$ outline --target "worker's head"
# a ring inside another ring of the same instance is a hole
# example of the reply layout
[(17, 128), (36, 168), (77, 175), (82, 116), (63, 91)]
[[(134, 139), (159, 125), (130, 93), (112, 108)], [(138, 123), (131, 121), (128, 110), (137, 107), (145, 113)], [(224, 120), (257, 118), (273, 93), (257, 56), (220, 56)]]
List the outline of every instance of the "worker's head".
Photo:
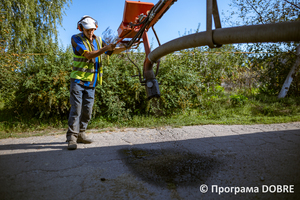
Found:
[(92, 39), (92, 37), (94, 33), (94, 31), (98, 28), (98, 24), (96, 20), (89, 16), (86, 15), (82, 17), (80, 21), (78, 21), (77, 26), (78, 29), (84, 33), (87, 38)]

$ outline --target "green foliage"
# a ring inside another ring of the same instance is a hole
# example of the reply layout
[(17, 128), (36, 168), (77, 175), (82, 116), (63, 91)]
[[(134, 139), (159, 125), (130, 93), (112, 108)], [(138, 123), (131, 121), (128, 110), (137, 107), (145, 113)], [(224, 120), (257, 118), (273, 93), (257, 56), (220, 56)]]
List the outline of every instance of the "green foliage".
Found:
[(57, 24), (61, 23), (63, 12), (69, 1), (65, 0), (50, 1), (46, 0), (35, 0), (31, 1), (27, 0), (3, 0), (0, 4), (0, 87), (0, 103), (7, 109), (12, 109), (21, 114), (30, 117), (34, 116), (41, 117), (46, 113), (48, 117), (52, 113), (64, 113), (69, 106), (66, 100), (68, 96), (67, 82), (69, 78), (70, 59), (72, 59), (72, 55), (69, 50), (64, 52), (58, 48), (57, 37)]
[(57, 55), (52, 52), (46, 55), (40, 56), (36, 56), (29, 61), (28, 62), (26, 67), (19, 75), (22, 80), (17, 88), (15, 93), (16, 99), (11, 104), (11, 106), (20, 112), (27, 115), (41, 118), (44, 114), (47, 117), (57, 115), (62, 115), (68, 111), (69, 107), (69, 84), (70, 80), (69, 75), (71, 71), (71, 63), (73, 56), (70, 47), (65, 51), (57, 49), (55, 52), (59, 54)]
[[(260, 92), (263, 93), (271, 95), (277, 95), (279, 92), (289, 72), (291, 67), (295, 64), (296, 59), (296, 55), (295, 55), (291, 53), (278, 53), (273, 56), (265, 56), (261, 58), (257, 59), (260, 63), (261, 67), (261, 76), (259, 80), (261, 83)], [(293, 81), (289, 89), (288, 95), (296, 96), (300, 96), (300, 74), (298, 70), (293, 77)]]
[[(209, 49), (205, 47), (189, 49), (167, 55), (161, 61), (160, 68), (157, 79), (160, 83), (161, 98), (147, 101), (144, 87), (140, 84), (138, 79), (131, 76), (138, 74), (138, 70), (129, 61), (126, 54), (113, 55), (109, 58), (103, 57), (104, 70), (103, 85), (96, 86), (96, 97), (93, 112), (94, 118), (102, 118), (111, 122), (118, 121), (128, 121), (133, 119), (137, 116), (169, 116), (180, 113), (188, 114), (196, 110), (201, 115), (205, 115), (217, 119), (228, 115), (224, 109), (230, 109), (244, 105), (248, 102), (248, 97), (259, 92), (271, 95), (278, 93), (290, 66), (295, 60), (293, 53), (282, 53), (283, 49), (278, 45), (270, 45), (268, 51), (272, 49), (272, 54), (248, 55), (234, 53), (242, 50), (240, 46), (224, 45), (221, 49)], [(1, 28), (1, 45), (0, 102), (2, 106), (17, 113), (21, 116), (34, 117), (42, 119), (46, 119), (52, 116), (66, 118), (70, 107), (69, 102), (69, 75), (71, 70), (72, 54), (72, 49), (61, 50), (52, 39), (56, 39), (56, 24), (60, 22), (64, 6), (68, 1), (60, 0), (53, 3), (49, 1), (25, 1), (5, 1), (0, 5), (4, 8), (0, 18)], [(257, 13), (258, 18), (246, 17), (247, 11), (252, 8), (256, 13), (261, 10), (253, 6), (258, 1), (247, 1), (247, 4), (243, 5), (236, 1), (236, 5), (241, 7), (240, 16), (244, 15), (245, 24), (252, 20), (262, 22), (281, 20), (274, 12), (271, 16)], [(136, 53), (130, 52), (129, 55), (141, 69), (146, 56), (142, 53)], [(297, 73), (289, 95), (299, 95), (299, 73)], [(246, 50), (257, 52), (263, 50), (266, 46), (260, 47), (251, 44)], [(236, 91), (241, 90), (245, 92), (230, 96), (226, 91)], [(296, 20), (295, 15), (291, 12), (284, 20)], [(114, 40), (110, 33), (108, 28), (103, 37)], [(284, 48), (294, 50), (295, 44), (286, 44)], [(282, 2), (276, 6), (283, 7)], [(8, 26), (9, 22), (13, 26)], [(34, 53), (33, 55), (26, 52)]]
[(0, 102), (4, 103), (12, 100), (17, 87), (18, 81), (19, 83), (18, 73), (20, 69), (20, 67), (27, 58), (28, 60), (28, 56), (24, 56), (19, 54), (10, 54), (6, 52), (4, 48), (0, 45)]
[[(105, 116), (110, 120), (127, 120), (136, 115), (154, 115), (158, 116), (165, 115), (169, 115), (180, 112), (189, 112), (189, 110), (203, 106), (210, 103), (205, 100), (213, 96), (222, 96), (224, 92), (224, 88), (220, 86), (223, 80), (227, 79), (232, 72), (234, 66), (238, 65), (241, 61), (241, 57), (226, 53), (221, 53), (215, 54), (214, 50), (208, 53), (206, 48), (198, 48), (190, 50), (184, 51), (168, 55), (161, 61), (160, 68), (157, 79), (161, 83), (160, 90), (162, 95), (160, 99), (153, 99), (149, 101), (146, 100), (145, 88), (140, 85), (138, 78), (133, 78), (132, 75), (136, 75), (138, 71), (129, 61), (126, 54), (114, 55), (109, 58), (109, 61), (104, 59), (104, 72), (103, 85), (96, 88), (96, 97), (94, 109), (94, 116)], [(144, 60), (144, 54), (130, 52), (130, 56), (141, 68)], [(220, 51), (233, 51), (233, 46), (226, 46)]]
[(268, 116), (291, 116), (299, 114), (299, 109), (300, 101), (299, 97), (298, 97), (279, 99), (278, 98), (263, 94), (259, 94), (261, 95), (257, 95), (251, 100), (253, 105), (252, 108), (252, 113), (253, 115)]
[[(103, 117), (110, 121), (124, 121), (131, 120), (136, 116), (168, 116), (179, 113), (189, 113), (193, 110), (198, 110), (201, 115), (213, 115), (220, 118), (220, 103), (229, 109), (243, 105), (247, 102), (247, 97), (258, 93), (258, 89), (269, 82), (260, 79), (265, 70), (259, 71), (258, 59), (253, 64), (250, 58), (242, 54), (229, 53), (237, 50), (231, 45), (218, 49), (210, 50), (206, 48), (197, 48), (170, 54), (162, 59), (157, 79), (160, 83), (161, 99), (146, 100), (145, 88), (139, 82), (138, 77), (131, 77), (139, 72), (128, 59), (126, 54), (120, 54), (109, 57), (103, 57), (104, 74), (103, 79), (103, 85), (96, 86), (96, 94), (93, 114), (94, 118)], [(66, 50), (55, 49), (55, 45), (52, 50), (58, 54), (50, 53), (46, 55), (33, 56), (28, 59), (26, 66), (15, 72), (18, 76), (19, 81), (15, 84), (10, 101), (5, 101), (6, 106), (15, 110), (22, 115), (41, 118), (48, 118), (52, 116), (67, 118), (69, 107), (69, 75), (71, 70), (72, 52), (70, 48)], [(129, 52), (129, 56), (141, 69), (144, 59), (144, 54)], [(225, 91), (237, 91), (243, 91), (242, 93), (231, 96)], [(267, 61), (261, 59), (262, 63)], [(270, 92), (270, 88), (265, 89)]]
[(162, 83), (161, 88), (162, 97), (161, 98), (162, 108), (165, 110), (164, 113), (171, 114), (177, 111), (183, 112), (190, 109), (202, 106), (202, 104), (208, 96), (218, 95), (223, 89), (220, 88), (221, 83), (230, 77), (235, 66), (241, 62), (241, 58), (226, 51), (232, 51), (233, 47), (229, 45), (217, 50), (215, 49), (199, 48), (183, 51), (169, 55), (163, 60), (162, 59), (161, 69), (159, 73), (158, 80)]
[(248, 98), (243, 95), (239, 95), (235, 94), (236, 95), (232, 95), (230, 96), (230, 100), (232, 104), (232, 105), (236, 106), (241, 105), (243, 105), (247, 102)]
[(233, 15), (235, 19), (237, 16), (239, 20), (235, 20), (234, 22), (240, 24), (240, 23), (245, 24), (259, 24), (279, 22), (288, 21), (292, 21), (299, 20), (299, 13), (300, 9), (299, 5), (299, 1), (287, 0), (267, 0), (269, 1), (261, 0), (232, 0), (231, 6), (237, 8), (231, 11), (231, 15)]
[[(272, 96), (259, 94), (256, 87), (245, 84), (241, 88), (237, 83), (243, 82), (249, 70), (246, 66), (240, 66), (245, 70), (237, 70), (239, 63), (246, 57), (225, 52), (219, 53), (208, 53), (203, 49), (196, 49), (171, 54), (162, 59), (158, 79), (162, 83), (160, 87), (162, 98), (146, 101), (145, 87), (141, 86), (138, 79), (132, 76), (138, 73), (137, 69), (131, 64), (125, 54), (113, 55), (109, 59), (103, 58), (104, 69), (103, 84), (96, 87), (96, 97), (93, 112), (93, 119), (89, 127), (93, 128), (122, 127), (152, 127), (168, 125), (177, 126), (215, 123), (220, 124), (249, 123), (267, 123), (295, 121), (299, 120), (299, 98), (291, 97), (280, 100)], [(71, 70), (72, 52), (70, 48), (66, 50), (54, 49), (55, 54), (32, 56), (27, 62), (27, 67), (17, 72), (20, 79), (10, 100), (5, 102), (6, 109), (2, 110), (0, 116), (0, 130), (7, 132), (16, 132), (32, 130), (37, 126), (42, 130), (47, 128), (47, 124), (51, 126), (66, 127), (69, 106), (69, 75)], [(141, 67), (144, 60), (144, 54), (130, 52), (130, 57)], [(219, 85), (225, 82), (232, 84), (228, 90), (229, 84), (225, 88)], [(213, 63), (210, 68), (206, 63)], [(13, 137), (8, 135), (5, 132), (5, 137)], [(48, 123), (50, 118), (53, 122)]]
[[(285, 80), (291, 68), (294, 64), (296, 59), (295, 52), (296, 54), (296, 48), (299, 43), (293, 42), (288, 43), (277, 43), (257, 44), (239, 45), (244, 47), (245, 51), (258, 53), (261, 52), (266, 52), (247, 57), (249, 63), (248, 67), (254, 75), (252, 80), (250, 80), (251, 84), (255, 80), (260, 92), (271, 95), (278, 95)], [(296, 21), (300, 19), (300, 10), (299, 1), (277, 0), (271, 0), (267, 1), (259, 0), (232, 0), (231, 6), (236, 9), (231, 10), (230, 14), (226, 16), (224, 22), (233, 25), (249, 25), (273, 23), (277, 23), (289, 21)], [(289, 90), (288, 95), (292, 96), (296, 96), (300, 95), (299, 89), (300, 79), (300, 74), (297, 70)]]
[[(120, 54), (118, 55), (114, 55), (108, 58), (104, 58), (103, 63), (104, 67), (103, 84), (96, 87), (96, 93), (94, 109), (94, 116), (105, 116), (112, 120), (130, 119), (132, 115), (137, 114), (144, 114), (147, 104), (144, 87), (141, 86), (137, 78), (133, 78), (132, 76), (138, 74), (136, 68), (130, 63), (125, 54)], [(132, 59), (141, 64), (144, 58), (144, 54), (131, 54)]]
[(58, 0), (54, 1), (46, 0), (2, 0), (0, 4), (1, 12), (0, 14), (2, 22), (0, 28), (0, 40), (2, 40), (1, 46), (4, 46), (6, 50), (15, 53), (23, 53), (44, 52), (48, 51), (46, 44), (57, 38), (57, 23), (61, 24), (62, 16), (63, 12), (69, 1), (67, 0)]

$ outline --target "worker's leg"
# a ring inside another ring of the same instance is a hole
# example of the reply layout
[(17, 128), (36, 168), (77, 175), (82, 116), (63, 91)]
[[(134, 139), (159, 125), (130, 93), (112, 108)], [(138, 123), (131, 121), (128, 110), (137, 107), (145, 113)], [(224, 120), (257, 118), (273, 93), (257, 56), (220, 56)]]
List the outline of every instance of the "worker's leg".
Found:
[(69, 116), (68, 123), (69, 129), (68, 127), (67, 135), (68, 149), (76, 149), (77, 147), (77, 140), (80, 128), (80, 122), (82, 106), (82, 99), (84, 88), (80, 85), (76, 83), (72, 82), (71, 81), (70, 92), (70, 100), (71, 108)]
[(94, 105), (95, 88), (85, 88), (83, 95), (82, 110), (80, 122), (80, 131), (78, 139), (78, 142), (89, 143), (90, 143), (93, 141), (87, 137), (85, 133), (85, 132), (92, 115), (93, 103)]

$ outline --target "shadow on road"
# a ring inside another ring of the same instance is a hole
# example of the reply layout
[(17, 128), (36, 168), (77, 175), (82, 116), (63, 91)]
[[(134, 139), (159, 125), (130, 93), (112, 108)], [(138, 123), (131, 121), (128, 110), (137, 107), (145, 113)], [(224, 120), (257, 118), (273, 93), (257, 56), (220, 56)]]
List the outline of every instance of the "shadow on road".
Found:
[(18, 144), (0, 145), (0, 151), (3, 150), (8, 150), (6, 149), (15, 150), (20, 150), (37, 149), (67, 149), (66, 146), (66, 142), (51, 142), (47, 143), (43, 142), (45, 143), (30, 143)]

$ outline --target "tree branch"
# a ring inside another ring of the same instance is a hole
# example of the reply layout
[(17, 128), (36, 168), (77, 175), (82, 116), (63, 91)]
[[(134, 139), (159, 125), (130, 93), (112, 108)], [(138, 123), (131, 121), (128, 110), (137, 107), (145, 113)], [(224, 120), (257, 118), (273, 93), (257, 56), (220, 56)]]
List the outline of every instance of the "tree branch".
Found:
[(264, 24), (263, 19), (260, 13), (256, 10), (254, 6), (250, 3), (249, 2), (248, 0), (245, 1), (252, 7), (252, 8), (259, 16), (261, 23)]
[(293, 3), (288, 1), (289, 0), (283, 0), (286, 2), (290, 4), (299, 9), (300, 9), (300, 7), (297, 5)]

